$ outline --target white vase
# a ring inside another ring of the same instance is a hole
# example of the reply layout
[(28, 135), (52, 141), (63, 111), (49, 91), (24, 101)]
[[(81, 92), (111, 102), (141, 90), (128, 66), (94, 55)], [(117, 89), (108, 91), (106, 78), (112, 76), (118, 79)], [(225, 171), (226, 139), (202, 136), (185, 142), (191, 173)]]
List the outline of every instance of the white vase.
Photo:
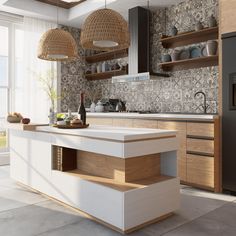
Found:
[(96, 105), (93, 101), (90, 106), (90, 112), (95, 112), (95, 109)]

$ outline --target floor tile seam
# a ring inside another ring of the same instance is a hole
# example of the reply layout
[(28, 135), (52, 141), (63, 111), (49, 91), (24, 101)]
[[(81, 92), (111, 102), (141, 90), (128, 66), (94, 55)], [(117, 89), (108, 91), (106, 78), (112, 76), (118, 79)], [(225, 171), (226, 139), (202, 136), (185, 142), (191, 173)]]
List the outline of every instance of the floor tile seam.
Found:
[(56, 231), (64, 227), (76, 224), (81, 222), (85, 219), (81, 219), (79, 220), (74, 222), (68, 223), (64, 225), (51, 229), (45, 231), (38, 234), (33, 235), (35, 236), (39, 236), (42, 235), (46, 233), (50, 233), (51, 232)]
[(42, 203), (47, 201), (51, 201), (47, 199), (34, 203), (30, 204), (25, 203), (27, 204), (25, 205), (13, 208), (6, 210), (1, 211), (0, 209), (0, 214), (10, 211), (16, 210), (22, 208), (24, 208), (35, 205), (38, 206), (36, 204)]
[(233, 203), (231, 202), (226, 202), (226, 203), (208, 212), (193, 219), (191, 219), (191, 220), (184, 223), (166, 232), (162, 234), (159, 235), (162, 236), (163, 236), (181, 227), (183, 227), (183, 226), (193, 222), (193, 221), (197, 220), (202, 217), (203, 217), (212, 212), (228, 204)]

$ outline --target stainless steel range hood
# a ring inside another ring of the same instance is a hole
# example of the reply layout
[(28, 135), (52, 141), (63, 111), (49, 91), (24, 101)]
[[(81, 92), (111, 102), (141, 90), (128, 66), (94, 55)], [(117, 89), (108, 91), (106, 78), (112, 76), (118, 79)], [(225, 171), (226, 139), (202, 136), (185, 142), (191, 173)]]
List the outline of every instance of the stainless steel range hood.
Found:
[(140, 7), (136, 7), (129, 10), (129, 24), (130, 38), (131, 40), (129, 50), (129, 60), (128, 69), (129, 73), (128, 75), (116, 76), (112, 77), (112, 83), (123, 82), (136, 82), (148, 80), (151, 78), (150, 75), (162, 76), (166, 77), (170, 75), (159, 73), (154, 73), (150, 72), (149, 51), (149, 39), (150, 35), (149, 28), (149, 18), (150, 10)]

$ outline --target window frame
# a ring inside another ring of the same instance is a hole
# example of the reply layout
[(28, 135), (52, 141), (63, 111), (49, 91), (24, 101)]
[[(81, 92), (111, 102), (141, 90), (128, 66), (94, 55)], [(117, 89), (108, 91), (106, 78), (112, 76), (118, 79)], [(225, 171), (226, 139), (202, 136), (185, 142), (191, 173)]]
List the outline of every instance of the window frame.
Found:
[[(15, 54), (15, 30), (18, 29), (22, 29), (23, 31), (23, 24), (19, 22), (19, 23), (9, 21), (9, 19), (3, 20), (1, 17), (0, 22), (0, 26), (7, 27), (8, 29), (8, 76), (7, 85), (5, 86), (1, 86), (0, 84), (0, 89), (6, 89), (7, 91), (7, 113), (8, 113), (14, 110), (14, 100), (15, 80), (15, 65), (16, 61)], [(9, 151), (9, 138), (7, 134), (7, 136), (7, 146), (4, 148), (0, 148), (0, 159), (1, 157), (2, 156), (6, 156), (6, 155)], [(4, 122), (4, 121), (6, 117), (0, 117), (0, 120)], [(7, 133), (7, 129), (6, 128), (6, 133)], [(1, 162), (0, 160), (0, 164), (1, 166)]]

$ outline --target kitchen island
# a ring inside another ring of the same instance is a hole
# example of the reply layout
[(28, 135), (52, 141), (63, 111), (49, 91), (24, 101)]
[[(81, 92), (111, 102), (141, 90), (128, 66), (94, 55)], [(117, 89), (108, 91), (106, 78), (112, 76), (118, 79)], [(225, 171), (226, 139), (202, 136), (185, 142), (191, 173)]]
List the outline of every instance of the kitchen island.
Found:
[(177, 176), (177, 163), (176, 152), (178, 145), (175, 131), (166, 130), (127, 128), (104, 126), (91, 126), (86, 129), (60, 129), (44, 125), (9, 125), (11, 165), (11, 177), (17, 181), (74, 208), (78, 209), (87, 214), (94, 219), (120, 232), (128, 233), (146, 225), (166, 218), (179, 208), (180, 193), (179, 188), (179, 180)]

